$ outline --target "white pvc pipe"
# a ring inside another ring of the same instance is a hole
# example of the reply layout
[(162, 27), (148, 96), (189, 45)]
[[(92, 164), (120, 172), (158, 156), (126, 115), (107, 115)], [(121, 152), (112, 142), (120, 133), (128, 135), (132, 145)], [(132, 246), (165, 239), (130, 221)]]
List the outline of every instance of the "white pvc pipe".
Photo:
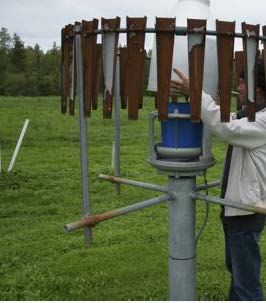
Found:
[(25, 121), (21, 132), (15, 149), (11, 160), (7, 171), (8, 173), (11, 172), (15, 163), (16, 159), (17, 156), (25, 134), (29, 123), (29, 119), (26, 119)]

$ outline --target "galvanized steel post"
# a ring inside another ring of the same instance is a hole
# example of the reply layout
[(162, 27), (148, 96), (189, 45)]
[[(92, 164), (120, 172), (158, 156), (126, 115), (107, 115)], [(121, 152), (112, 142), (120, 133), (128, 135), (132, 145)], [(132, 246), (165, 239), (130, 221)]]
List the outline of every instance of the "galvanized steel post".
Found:
[(194, 301), (196, 296), (196, 256), (195, 233), (195, 203), (189, 194), (191, 191), (195, 190), (196, 177), (183, 177), (179, 178), (169, 177), (169, 190), (177, 195), (169, 201), (169, 213), (168, 217), (169, 233), (169, 301)]
[[(82, 187), (82, 212), (84, 217), (87, 217), (90, 213), (89, 188), (89, 164), (87, 146), (87, 123), (86, 118), (84, 115), (84, 101), (83, 78), (83, 62), (82, 53), (81, 38), (78, 34), (75, 36), (76, 42), (76, 51), (77, 73), (77, 91), (79, 103), (79, 124), (80, 158), (81, 175)], [(90, 245), (92, 241), (92, 230), (88, 227), (84, 227), (84, 241), (85, 245)], [(75, 32), (80, 31), (80, 25), (75, 25)]]
[[(114, 94), (115, 100), (114, 104), (115, 122), (114, 146), (114, 173), (116, 177), (120, 177), (120, 107), (120, 65), (119, 56), (117, 56), (117, 60), (115, 77), (114, 90)], [(121, 185), (117, 183), (118, 184), (115, 184), (117, 194), (120, 194), (121, 190)]]

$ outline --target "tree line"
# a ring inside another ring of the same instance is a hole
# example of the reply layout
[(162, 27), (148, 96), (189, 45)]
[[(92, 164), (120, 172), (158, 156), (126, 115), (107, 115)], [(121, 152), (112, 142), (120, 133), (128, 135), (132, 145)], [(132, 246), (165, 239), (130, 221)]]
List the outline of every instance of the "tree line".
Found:
[[(61, 74), (61, 47), (58, 47), (54, 41), (53, 48), (45, 52), (40, 47), (38, 43), (34, 47), (25, 45), (23, 41), (19, 35), (15, 33), (11, 36), (6, 28), (2, 27), (0, 31), (0, 95), (23, 96), (39, 96), (60, 95), (61, 79), (60, 72)], [(145, 70), (144, 87), (147, 88), (150, 64), (150, 60), (146, 60), (145, 65)], [(99, 87), (102, 92), (102, 80)], [(148, 56), (151, 56), (151, 50), (148, 51)]]
[(6, 28), (2, 27), (0, 33), (0, 95), (9, 95), (16, 96), (20, 95), (29, 96), (60, 95), (60, 49), (54, 41), (52, 49), (51, 49), (44, 53), (44, 52), (37, 43), (34, 47), (28, 46), (26, 47), (23, 41), (16, 33), (11, 37)]

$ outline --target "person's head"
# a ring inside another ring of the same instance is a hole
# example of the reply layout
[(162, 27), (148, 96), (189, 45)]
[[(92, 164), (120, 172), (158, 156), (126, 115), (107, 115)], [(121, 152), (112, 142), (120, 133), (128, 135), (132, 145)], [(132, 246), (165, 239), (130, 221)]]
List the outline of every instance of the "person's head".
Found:
[[(266, 95), (265, 78), (264, 65), (263, 60), (260, 59), (258, 62), (258, 85), (256, 89), (256, 98), (257, 106), (261, 107), (262, 105), (266, 106)], [(239, 75), (239, 80), (237, 88), (237, 92), (239, 93), (239, 100), (241, 105), (244, 105), (244, 99), (246, 91), (246, 84), (244, 71), (242, 71)]]

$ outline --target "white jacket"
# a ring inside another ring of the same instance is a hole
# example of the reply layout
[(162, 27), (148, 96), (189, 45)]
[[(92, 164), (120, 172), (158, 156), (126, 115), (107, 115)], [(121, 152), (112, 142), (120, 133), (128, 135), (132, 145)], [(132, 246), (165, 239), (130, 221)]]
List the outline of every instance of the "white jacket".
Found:
[[(220, 106), (216, 105), (214, 100), (208, 95), (203, 92), (202, 97), (201, 115), (203, 122), (207, 125), (211, 132), (225, 142), (234, 146), (233, 150), (225, 199), (255, 206), (266, 208), (266, 108), (256, 114), (256, 122), (248, 122), (247, 118), (237, 119), (233, 119), (234, 114), (231, 114), (230, 123), (220, 123)], [(250, 212), (244, 211), (235, 208), (225, 207), (225, 216), (235, 216), (251, 214)]]

